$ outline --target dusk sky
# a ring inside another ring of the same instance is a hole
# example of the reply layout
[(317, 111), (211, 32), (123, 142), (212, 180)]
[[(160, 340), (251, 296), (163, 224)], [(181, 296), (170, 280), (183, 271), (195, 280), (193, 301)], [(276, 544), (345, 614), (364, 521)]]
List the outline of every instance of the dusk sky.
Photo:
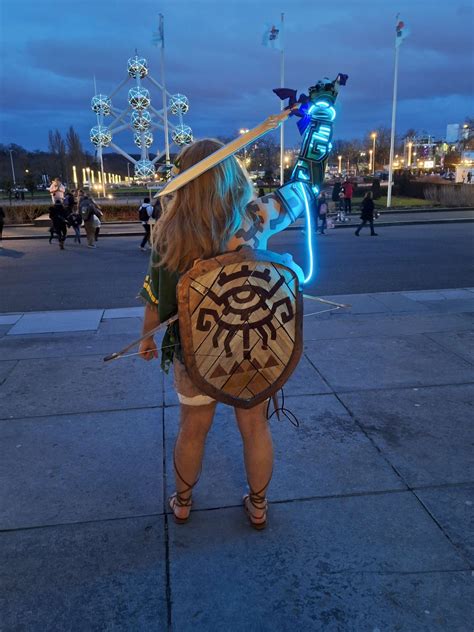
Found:
[[(472, 2), (457, 0), (446, 2), (427, 0), (342, 0), (333, 3), (295, 0), (140, 0), (81, 0), (1, 0), (1, 143), (17, 143), (29, 149), (47, 149), (48, 129), (57, 128), (64, 132), (71, 123), (80, 134), (86, 148), (92, 150), (88, 137), (96, 117), (90, 109), (95, 74), (99, 92), (108, 93), (126, 76), (126, 62), (136, 49), (149, 61), (150, 74), (160, 81), (159, 50), (151, 44), (152, 32), (156, 31), (159, 11), (165, 15), (167, 89), (188, 95), (191, 108), (185, 119), (197, 137), (236, 134), (240, 127), (251, 127), (280, 108), (271, 88), (279, 86), (279, 53), (261, 46), (265, 23), (278, 24), (281, 10), (285, 13), (286, 86), (304, 91), (319, 78), (345, 72), (350, 78), (339, 99), (335, 138), (358, 138), (379, 125), (390, 126), (394, 54), (395, 15), (398, 11), (411, 32), (401, 48), (397, 134), (413, 128), (444, 138), (447, 125), (473, 115), (473, 49), (474, 15)], [(128, 151), (133, 147), (131, 132), (124, 132), (115, 140)], [(122, 90), (112, 103), (121, 110), (126, 104), (126, 90)], [(290, 145), (297, 141), (292, 122), (288, 136)], [(152, 100), (158, 108), (161, 95), (152, 88)]]

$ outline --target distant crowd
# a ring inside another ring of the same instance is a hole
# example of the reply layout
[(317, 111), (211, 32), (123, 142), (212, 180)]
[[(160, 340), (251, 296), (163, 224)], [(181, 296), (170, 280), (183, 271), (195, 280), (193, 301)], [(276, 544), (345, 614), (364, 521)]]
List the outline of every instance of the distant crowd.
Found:
[[(65, 244), (68, 234), (68, 230), (72, 228), (74, 235), (74, 243), (81, 244), (81, 230), (83, 226), (86, 236), (88, 248), (96, 248), (100, 233), (103, 212), (99, 204), (86, 192), (81, 189), (70, 190), (64, 186), (59, 178), (55, 178), (51, 183), (49, 190), (53, 204), (49, 208), (49, 216), (51, 221), (49, 242), (57, 238), (61, 250), (65, 250)], [(138, 210), (138, 218), (144, 228), (144, 236), (140, 244), (140, 249), (144, 250), (150, 245), (151, 225), (160, 216), (161, 206), (159, 202), (152, 206), (149, 197), (145, 197)]]

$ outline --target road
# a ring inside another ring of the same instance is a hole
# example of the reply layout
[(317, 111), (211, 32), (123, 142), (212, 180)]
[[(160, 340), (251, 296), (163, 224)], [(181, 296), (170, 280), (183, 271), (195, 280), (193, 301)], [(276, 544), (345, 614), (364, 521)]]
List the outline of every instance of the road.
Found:
[[(406, 226), (378, 228), (379, 237), (370, 237), (367, 232), (356, 238), (351, 230), (336, 230), (317, 238), (318, 274), (306, 288), (311, 294), (328, 295), (461, 287), (474, 286), (473, 254), (474, 250), (474, 224), (445, 225)], [(148, 256), (138, 249), (139, 237), (107, 237), (100, 241), (97, 251), (66, 241), (66, 251), (60, 251), (56, 242), (50, 245), (47, 240), (4, 240), (4, 247), (0, 252), (0, 312), (122, 307), (137, 305), (136, 295), (147, 267)], [(297, 262), (304, 258), (304, 236), (300, 230), (286, 232), (274, 238), (272, 246), (276, 251), (293, 253)]]

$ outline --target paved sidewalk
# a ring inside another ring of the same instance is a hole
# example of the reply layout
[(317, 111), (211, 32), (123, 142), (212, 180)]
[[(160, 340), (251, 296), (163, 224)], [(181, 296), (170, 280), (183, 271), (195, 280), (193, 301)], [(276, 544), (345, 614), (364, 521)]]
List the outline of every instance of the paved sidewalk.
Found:
[(474, 625), (474, 478), (472, 405), (474, 386), (474, 289), (461, 289), (331, 297), (352, 306), (349, 310), (313, 314), (328, 308), (317, 302), (305, 300), (305, 357), (285, 388), (286, 405), (298, 416), (300, 427), (272, 420), (276, 456), (268, 528), (259, 534), (249, 528), (240, 503), (245, 484), (240, 441), (230, 409), (221, 405), (209, 437), (202, 476), (195, 493), (190, 524), (177, 527), (167, 512), (166, 498), (172, 490), (172, 448), (177, 429), (178, 409), (170, 378), (160, 372), (158, 363), (146, 363), (135, 357), (104, 364), (101, 357), (124, 346), (140, 331), (142, 308), (0, 314), (0, 433), (2, 480), (1, 524), (2, 630), (15, 631), (239, 631), (472, 632)]
[[(382, 227), (406, 225), (416, 225), (433, 224), (466, 223), (474, 222), (474, 209), (420, 209), (422, 210), (396, 211), (383, 211), (380, 217), (376, 222), (377, 226)], [(46, 220), (46, 225), (34, 225), (30, 224), (16, 225), (5, 225), (3, 237), (6, 240), (23, 239), (49, 239), (48, 225), (50, 220)], [(139, 222), (103, 222), (101, 230), (101, 236), (143, 236), (143, 228)], [(348, 223), (336, 223), (336, 229), (353, 228), (360, 223), (359, 212), (355, 210)], [(304, 219), (299, 219), (288, 230), (297, 230), (304, 226)]]

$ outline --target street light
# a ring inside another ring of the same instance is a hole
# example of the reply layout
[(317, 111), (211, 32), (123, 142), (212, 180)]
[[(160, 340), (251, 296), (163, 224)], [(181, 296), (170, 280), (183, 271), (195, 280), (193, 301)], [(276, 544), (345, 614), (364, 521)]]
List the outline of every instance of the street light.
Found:
[(374, 173), (373, 162), (373, 149), (370, 149), (369, 152), (369, 168), (372, 172), (372, 174)]
[(89, 190), (91, 189), (90, 172), (90, 167), (86, 167), (87, 177), (88, 184), (88, 188)]
[[(412, 151), (413, 143), (414, 142), (410, 141), (408, 143), (408, 151), (407, 164), (408, 168), (411, 167), (412, 159)], [(416, 155), (416, 152), (415, 153)]]
[(372, 172), (374, 175), (375, 171), (375, 147), (377, 134), (376, 132), (372, 132), (371, 135), (372, 141), (373, 139), (372, 156)]
[(338, 171), (341, 175), (342, 171), (342, 155), (338, 155)]

